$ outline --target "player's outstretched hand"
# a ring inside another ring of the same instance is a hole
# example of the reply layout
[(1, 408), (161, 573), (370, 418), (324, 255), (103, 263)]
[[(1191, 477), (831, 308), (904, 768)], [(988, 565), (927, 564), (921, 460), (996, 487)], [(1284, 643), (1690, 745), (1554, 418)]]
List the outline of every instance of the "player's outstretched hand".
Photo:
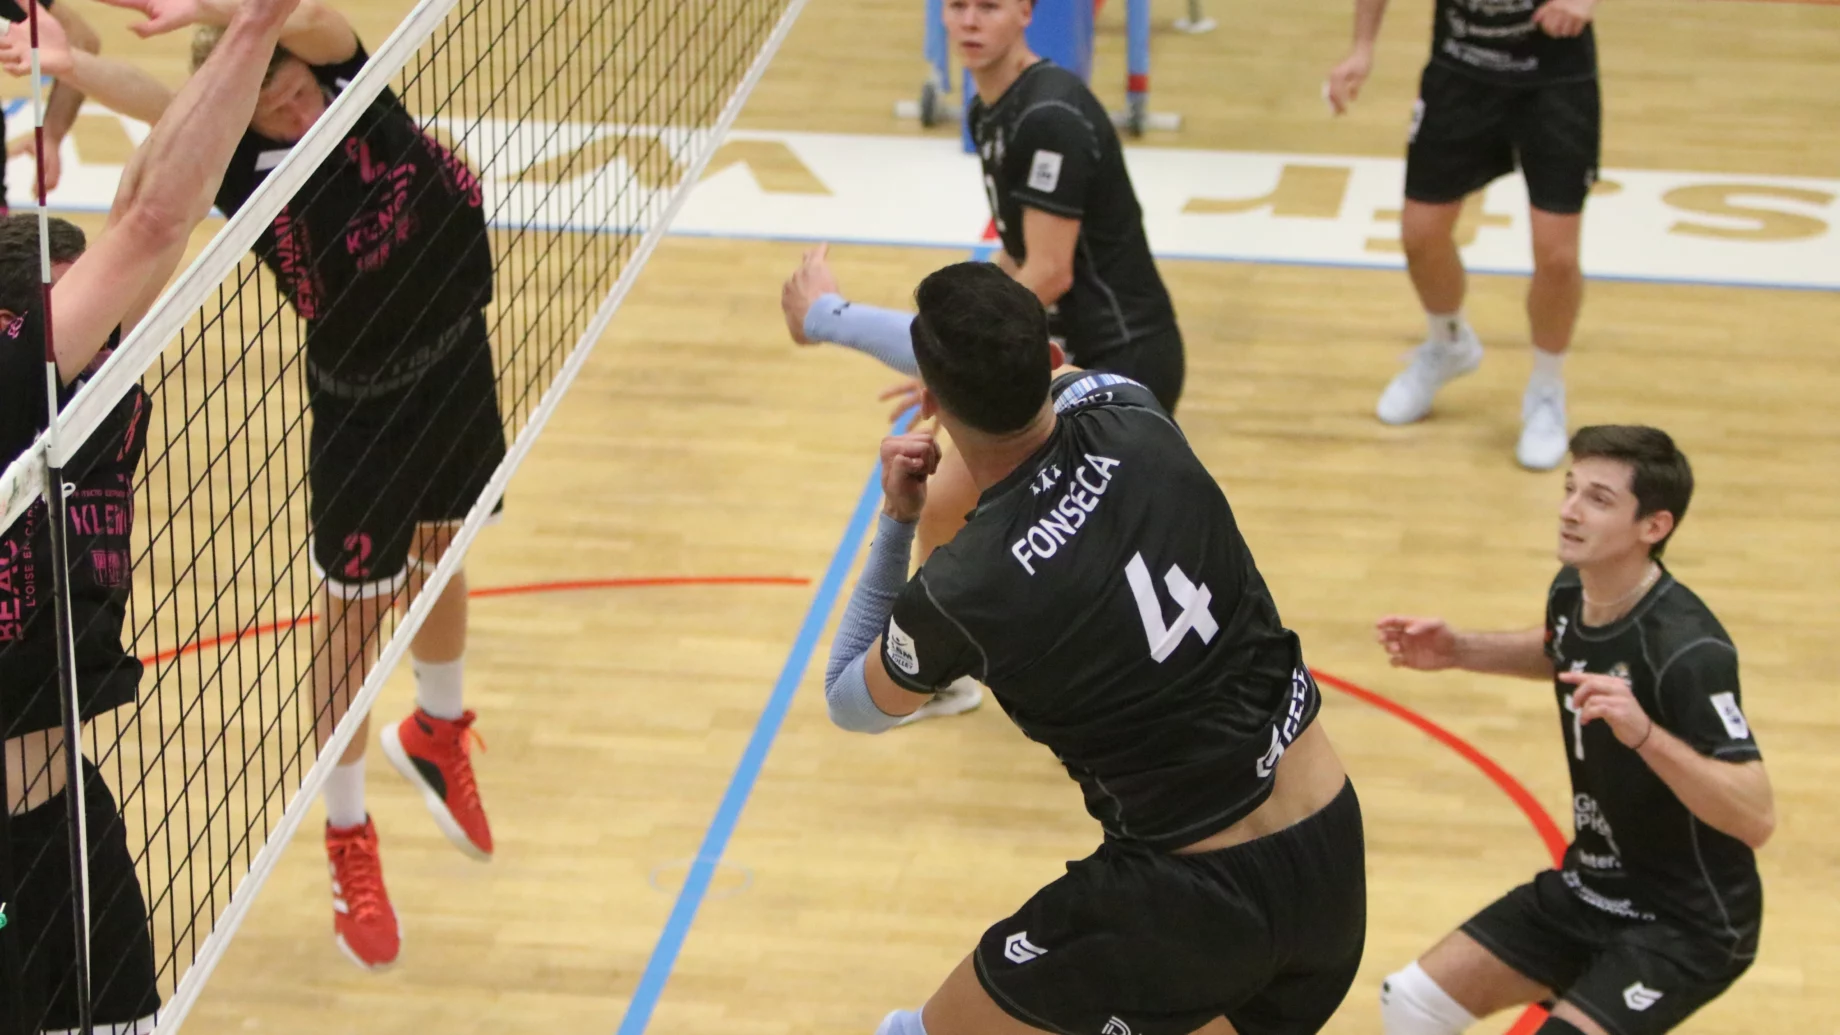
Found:
[(936, 471), (941, 455), (932, 430), (928, 428), (886, 437), (881, 444), (882, 482), (885, 499), (883, 512), (903, 524), (917, 521), (925, 504), (927, 479)]
[(1577, 687), (1572, 696), (1572, 702), (1581, 724), (1601, 719), (1608, 724), (1618, 741), (1627, 747), (1636, 748), (1642, 745), (1653, 732), (1653, 722), (1636, 699), (1628, 680), (1603, 674), (1579, 672), (1562, 672), (1557, 675), (1559, 680)]
[(130, 30), (142, 38), (160, 35), (195, 25), (203, 19), (203, 6), (200, 0), (101, 0), (105, 4), (138, 12), (145, 16), (145, 20), (129, 26)]
[(1325, 97), (1336, 116), (1344, 114), (1358, 97), (1362, 87), (1371, 73), (1373, 60), (1371, 51), (1363, 47), (1358, 47), (1331, 70), (1325, 87)]
[[(46, 149), (44, 161), (45, 188), (47, 192), (55, 190), (61, 177), (61, 165), (60, 148), (56, 141), (47, 139), (50, 146)], [(8, 142), (6, 152), (8, 158), (20, 155), (36, 155), (38, 152), (35, 134), (25, 134)], [(35, 182), (31, 189), (36, 190)]]
[(837, 280), (829, 268), (827, 258), (828, 244), (822, 244), (805, 252), (800, 265), (783, 285), (781, 303), (788, 331), (795, 343), (802, 345), (818, 344), (805, 335), (804, 328), (806, 315), (817, 299), (828, 293), (841, 293)]
[[(70, 44), (62, 25), (44, 8), (40, 6), (38, 14), (40, 68), (45, 75), (56, 77), (69, 73), (71, 66)], [(31, 75), (31, 39), (29, 22), (8, 24), (4, 37), (0, 37), (0, 66), (15, 77)]]
[(1592, 21), (1597, 0), (1549, 0), (1535, 10), (1532, 21), (1550, 38), (1571, 38), (1580, 35)]
[(891, 422), (899, 419), (901, 415), (921, 404), (923, 387), (921, 381), (916, 378), (889, 387), (879, 394), (878, 399), (884, 401), (892, 400), (894, 404), (888, 417)]
[(1441, 618), (1386, 616), (1376, 623), (1378, 641), (1387, 652), (1391, 666), (1427, 671), (1434, 671), (1454, 667), (1457, 663), (1457, 636)]

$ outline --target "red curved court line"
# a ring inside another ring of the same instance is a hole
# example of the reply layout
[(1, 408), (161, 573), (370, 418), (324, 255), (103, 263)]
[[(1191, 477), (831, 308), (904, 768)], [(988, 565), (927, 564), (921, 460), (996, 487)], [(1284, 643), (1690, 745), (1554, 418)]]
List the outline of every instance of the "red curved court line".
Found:
[[(690, 586), (807, 586), (810, 582), (809, 578), (778, 576), (683, 576), (679, 577), (644, 577), (554, 581), (475, 589), (468, 591), (469, 599), (569, 591), (620, 588), (648, 588)], [(181, 656), (200, 652), (247, 638), (281, 632), (317, 621), (317, 615), (310, 614), (301, 618), (278, 621), (194, 641), (139, 659), (145, 664), (156, 664)]]
[[(1556, 867), (1562, 860), (1568, 843), (1550, 815), (1525, 787), (1502, 767), (1467, 741), (1417, 712), (1384, 696), (1319, 670), (1311, 669), (1312, 673), (1318, 681), (1401, 719), (1448, 747), (1483, 773), (1509, 797), (1528, 819), (1550, 853)], [(1548, 1015), (1539, 1006), (1529, 1006), (1505, 1035), (1533, 1035)]]
[[(1408, 723), (1454, 751), (1488, 777), (1526, 816), (1558, 865), (1568, 843), (1555, 822), (1528, 790), (1504, 768), (1461, 737), (1415, 711), (1384, 696), (1320, 670), (1311, 670), (1318, 682), (1349, 695)], [(760, 586), (797, 587), (811, 584), (808, 578), (773, 576), (694, 576), (686, 577), (645, 577), (552, 581), (473, 589), (468, 594), (472, 599), (615, 588), (648, 588), (694, 586)], [(318, 617), (310, 614), (300, 619), (269, 623), (241, 631), (198, 640), (142, 659), (149, 665), (251, 637), (277, 632), (312, 623)], [(1531, 1035), (1544, 1020), (1545, 1011), (1530, 1006), (1506, 1035)]]

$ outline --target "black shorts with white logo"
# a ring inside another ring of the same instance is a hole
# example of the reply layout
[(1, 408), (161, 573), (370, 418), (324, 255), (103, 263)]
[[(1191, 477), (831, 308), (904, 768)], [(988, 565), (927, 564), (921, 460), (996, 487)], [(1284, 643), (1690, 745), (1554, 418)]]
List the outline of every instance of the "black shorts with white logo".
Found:
[(1330, 805), (1302, 822), (1268, 837), (1195, 856), (1160, 853), (1129, 842), (1108, 842), (1030, 899), (1015, 915), (989, 928), (972, 956), (981, 985), (1004, 1010), (1023, 1023), (1066, 1035), (1184, 1035), (1224, 1015), (1241, 1035), (1301, 1035), (1318, 1031), (1341, 1003), (1356, 974), (1362, 953), (1366, 918), (1364, 839), (1358, 800), (1350, 782)]
[[(70, 868), (70, 831), (66, 798), (61, 794), (46, 805), (12, 817), (8, 827), (12, 879), (18, 883), (15, 893), (0, 888), (7, 923), (0, 933), (10, 944), (0, 946), (0, 1032), (29, 1031), (63, 1032), (79, 1027), (77, 961), (71, 910), (75, 892)], [(84, 769), (86, 822), (88, 827), (90, 911), (89, 915), (90, 999), (95, 1030), (126, 1029), (144, 1019), (147, 1032), (160, 1003), (147, 910), (117, 803), (100, 775), (86, 763)]]
[(407, 385), (370, 397), (317, 382), (311, 395), (313, 422), (308, 469), (314, 562), (336, 595), (357, 598), (391, 592), (405, 574), (416, 525), (463, 520), (508, 452), (497, 396), (493, 355), (482, 314), (474, 314), (456, 326), (457, 341)]
[(1578, 214), (1598, 175), (1601, 140), (1601, 105), (1597, 78), (1515, 87), (1481, 81), (1433, 62), (1424, 69), (1409, 136), (1405, 192), (1407, 199), (1432, 204), (1456, 202), (1519, 167), (1524, 175), (1532, 208), (1555, 214)]
[(1613, 1035), (1655, 1035), (1672, 1029), (1727, 989), (1751, 964), (1750, 955), (1736, 956), (1731, 946), (1668, 920), (1634, 920), (1611, 915), (1584, 903), (1567, 885), (1563, 873), (1550, 869), (1496, 901), (1463, 925), (1463, 930), (1506, 964), (1587, 1013)]

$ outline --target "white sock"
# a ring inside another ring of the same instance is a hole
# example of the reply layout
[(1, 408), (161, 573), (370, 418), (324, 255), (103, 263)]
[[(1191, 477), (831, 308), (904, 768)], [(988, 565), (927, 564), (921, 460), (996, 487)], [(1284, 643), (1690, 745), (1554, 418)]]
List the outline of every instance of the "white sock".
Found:
[(363, 825), (367, 817), (364, 786), (364, 759), (357, 762), (335, 766), (323, 790), (322, 798), (326, 808), (328, 825), (336, 829), (345, 829)]
[(1477, 1020), (1442, 989), (1415, 961), (1414, 962), (1383, 980), (1380, 998), (1384, 1033), (1388, 1035), (1458, 1035)]
[(1467, 323), (1462, 310), (1446, 314), (1427, 313), (1428, 340), (1439, 346), (1453, 346), (1462, 340)]
[(427, 663), (417, 660), (412, 665), (416, 681), (416, 700), (418, 707), (432, 717), (450, 721), (459, 719), (464, 712), (463, 697), (463, 680), (464, 656), (449, 662)]
[(1533, 351), (1534, 355), (1531, 378), (1532, 382), (1557, 383), (1563, 382), (1563, 365), (1565, 353), (1553, 353), (1536, 347)]

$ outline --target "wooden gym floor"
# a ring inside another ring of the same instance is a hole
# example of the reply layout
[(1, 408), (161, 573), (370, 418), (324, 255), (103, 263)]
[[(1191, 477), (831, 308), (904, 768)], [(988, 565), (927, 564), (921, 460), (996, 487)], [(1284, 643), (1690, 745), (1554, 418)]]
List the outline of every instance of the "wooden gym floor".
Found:
[[(316, 817), (287, 854), (193, 1015), (188, 1031), (610, 1032), (619, 1026), (867, 478), (885, 413), (873, 394), (895, 378), (860, 356), (787, 344), (776, 295), (801, 246), (768, 241), (676, 238), (661, 247), (509, 495), (507, 521), (481, 538), (467, 569), (476, 588), (619, 577), (788, 576), (811, 584), (627, 588), (482, 599), (474, 606), (468, 694), (492, 747), (478, 761), (500, 855), (483, 867), (453, 852), (379, 757), (370, 792), (406, 949), (393, 973), (361, 975), (335, 952)], [(1511, 460), (1527, 351), (1520, 277), (1476, 277), (1469, 309), (1491, 357), (1418, 427), (1385, 429), (1370, 416), (1376, 394), (1416, 339), (1420, 318), (1403, 275), (1390, 271), (1165, 261), (1190, 353), (1183, 426), (1226, 490), (1310, 663), (1438, 722), (1517, 776), (1569, 834), (1566, 780), (1551, 693), (1531, 682), (1390, 672), (1368, 630), (1385, 611), (1438, 612), (1463, 625), (1502, 629), (1537, 623), (1549, 575), (1561, 475), (1520, 472)], [(1709, 1034), (1837, 1031), (1840, 847), (1832, 823), (1840, 706), (1833, 704), (1840, 471), (1832, 293), (1593, 282), (1569, 373), (1573, 422), (1653, 422), (1676, 434), (1696, 464), (1700, 491), (1668, 560), (1723, 618), (1742, 651), (1746, 703), (1776, 784), (1782, 827), (1761, 858), (1769, 905), (1759, 962), (1686, 1028)], [(1072, 784), (994, 708), (869, 740), (829, 727), (818, 687), (827, 628), (717, 870), (652, 1014), (650, 1030), (671, 1035), (868, 1034), (888, 1009), (919, 1004), (983, 930), (1097, 841)], [(1840, 8), (1823, 4), (1618, 0), (1600, 8), (1609, 166), (1817, 177), (1840, 167)], [(1322, 718), (1360, 787), (1369, 828), (1370, 932), (1366, 966), (1330, 1032), (1378, 1033), (1378, 980), (1549, 858), (1527, 817), (1469, 762), (1394, 716), (1331, 690)], [(1203, 37), (1158, 34), (1155, 107), (1182, 112), (1186, 129), (1146, 142), (1163, 147), (1396, 157), (1428, 34), (1429, 0), (1394, 5), (1361, 107), (1340, 123), (1325, 117), (1317, 88), (1347, 41), (1346, 0), (1214, 2), (1222, 28)], [(742, 127), (897, 135), (921, 132), (889, 115), (921, 79), (919, 5), (911, 0), (812, 0), (743, 116)], [(832, 256), (851, 295), (892, 305), (958, 251), (848, 246)], [(90, 5), (111, 53), (151, 55), (150, 68), (176, 82), (177, 51), (135, 42), (117, 12)], [(1100, 92), (1118, 101), (1123, 15), (1116, 0), (1101, 19)], [(358, 17), (367, 40), (380, 41), (407, 4), (387, 0)], [(386, 720), (409, 708), (412, 686), (399, 674), (379, 706)], [(1159, 28), (1182, 9), (1159, 3)]]

